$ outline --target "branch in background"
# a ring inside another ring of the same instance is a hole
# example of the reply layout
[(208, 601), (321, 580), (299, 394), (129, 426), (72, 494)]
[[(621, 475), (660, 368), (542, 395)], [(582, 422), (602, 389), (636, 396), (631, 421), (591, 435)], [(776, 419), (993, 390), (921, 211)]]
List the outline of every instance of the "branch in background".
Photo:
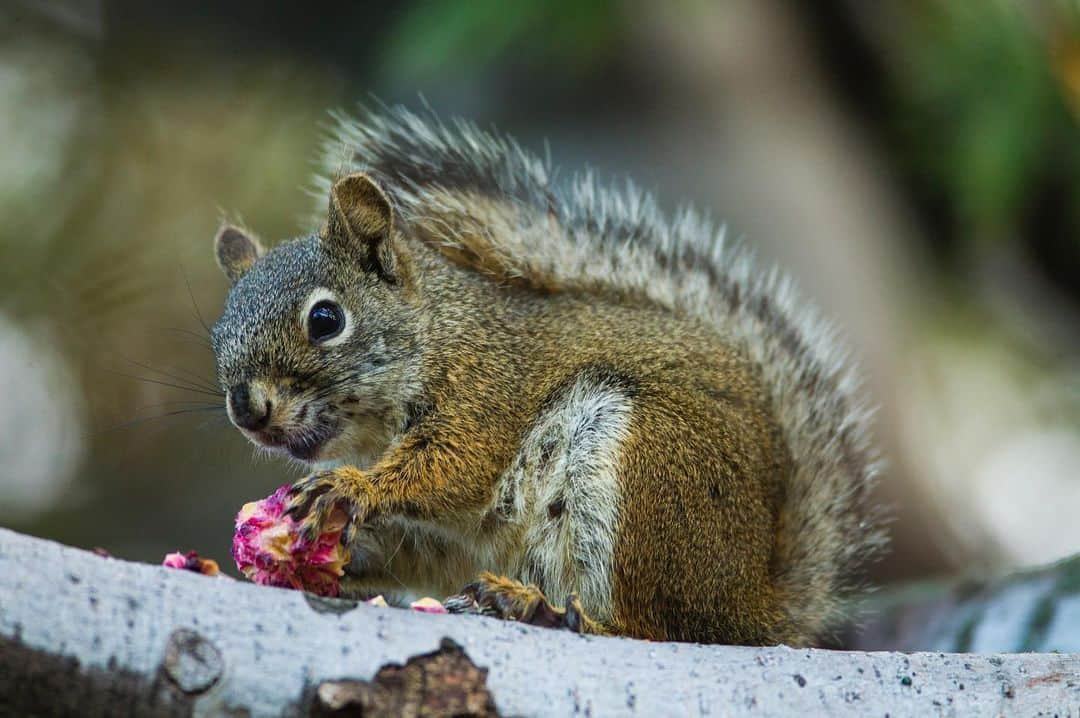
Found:
[(970, 652), (1080, 652), (1080, 555), (1048, 566), (989, 580), (967, 580), (920, 584), (884, 593), (872, 601), (869, 607), (873, 616), (848, 643), (849, 647), (867, 650), (933, 650)]

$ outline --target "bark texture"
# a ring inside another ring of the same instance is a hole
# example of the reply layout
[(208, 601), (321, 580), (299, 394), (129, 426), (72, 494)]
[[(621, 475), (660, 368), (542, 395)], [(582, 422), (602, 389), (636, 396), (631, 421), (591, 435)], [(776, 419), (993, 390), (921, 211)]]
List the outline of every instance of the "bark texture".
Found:
[(0, 715), (251, 715), (597, 715), (957, 715), (1077, 715), (1080, 708), (1080, 654), (1023, 654), (877, 653), (668, 644), (575, 635), (472, 616), (431, 615), (312, 597), (306, 594), (111, 559), (0, 529)]

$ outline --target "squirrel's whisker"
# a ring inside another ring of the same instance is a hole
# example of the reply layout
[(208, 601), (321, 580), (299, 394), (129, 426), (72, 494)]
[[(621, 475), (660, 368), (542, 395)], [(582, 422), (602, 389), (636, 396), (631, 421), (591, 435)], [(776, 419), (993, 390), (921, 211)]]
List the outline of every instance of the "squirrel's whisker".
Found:
[(193, 371), (180, 367), (173, 367), (173, 371), (180, 372), (182, 376), (171, 375), (165, 372), (158, 370), (161, 373), (174, 379), (183, 379), (186, 377), (188, 382), (194, 386), (198, 386), (213, 391), (219, 391), (218, 387), (212, 382)]
[(194, 409), (216, 410), (225, 408), (223, 404), (211, 404), (204, 401), (184, 400), (169, 401), (161, 402), (144, 406), (135, 407), (135, 413), (172, 406), (189, 408)]
[(222, 392), (197, 375), (191, 374), (190, 377), (180, 376), (138, 361), (125, 357), (120, 357), (125, 361), (141, 369), (152, 372), (168, 379), (169, 382), (160, 381), (147, 377), (142, 377), (135, 375), (128, 375), (112, 370), (117, 374), (138, 380), (161, 384), (175, 388), (213, 396), (219, 399), (223, 396)]
[(213, 412), (219, 412), (222, 416), (226, 415), (224, 407), (197, 407), (186, 409), (176, 410), (167, 412), (153, 416), (134, 419), (101, 429), (93, 433), (98, 434), (131, 428), (141, 425), (147, 422), (183, 415), (198, 414), (203, 414)]
[(199, 346), (212, 351), (212, 346), (207, 337), (191, 330), (178, 327), (165, 327), (160, 331), (166, 331), (172, 333), (181, 335), (196, 342)]
[(113, 370), (108, 370), (119, 376), (150, 384), (158, 385), (162, 386), (209, 396), (220, 397), (222, 393), (215, 391), (210, 391), (194, 387), (155, 379), (148, 377), (142, 377)]
[(140, 368), (156, 373), (169, 379), (208, 391), (210, 391), (220, 395), (220, 391), (214, 383), (191, 371), (178, 367), (172, 367), (173, 371), (183, 373), (183, 375), (174, 374), (169, 371), (155, 367), (145, 363), (125, 358), (125, 360)]
[(191, 287), (190, 281), (186, 271), (181, 264), (181, 270), (182, 270), (187, 291), (193, 307), (195, 317), (204, 330), (207, 338), (209, 338), (211, 333), (210, 328), (205, 321), (199, 308)]

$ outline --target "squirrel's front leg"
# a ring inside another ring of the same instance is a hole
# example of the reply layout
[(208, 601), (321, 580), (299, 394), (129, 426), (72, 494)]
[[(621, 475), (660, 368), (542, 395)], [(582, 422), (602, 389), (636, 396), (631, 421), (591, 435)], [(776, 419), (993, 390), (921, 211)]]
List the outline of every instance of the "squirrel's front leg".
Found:
[(431, 521), (474, 523), (471, 519), (479, 515), (490, 500), (490, 486), (483, 480), (468, 480), (467, 474), (494, 475), (494, 470), (465, 451), (455, 450), (456, 443), (447, 438), (436, 443), (429, 434), (408, 436), (399, 446), (369, 469), (362, 470), (350, 465), (316, 472), (298, 481), (293, 487), (286, 511), (301, 522), (301, 530), (310, 537), (318, 536), (336, 507), (344, 510), (349, 520), (344, 536), (345, 545), (351, 544), (359, 528), (376, 516), (396, 515)]

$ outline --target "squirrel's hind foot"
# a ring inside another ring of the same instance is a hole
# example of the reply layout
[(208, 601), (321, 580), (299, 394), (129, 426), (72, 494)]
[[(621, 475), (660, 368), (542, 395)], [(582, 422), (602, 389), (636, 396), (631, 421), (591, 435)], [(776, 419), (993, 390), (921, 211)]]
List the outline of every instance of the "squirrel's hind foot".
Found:
[(586, 615), (576, 594), (569, 594), (563, 608), (553, 606), (540, 589), (503, 576), (485, 572), (475, 581), (464, 587), (461, 593), (445, 600), (444, 605), (450, 613), (472, 613), (491, 616), (547, 628), (564, 628), (578, 633), (599, 634), (608, 633), (603, 626)]

